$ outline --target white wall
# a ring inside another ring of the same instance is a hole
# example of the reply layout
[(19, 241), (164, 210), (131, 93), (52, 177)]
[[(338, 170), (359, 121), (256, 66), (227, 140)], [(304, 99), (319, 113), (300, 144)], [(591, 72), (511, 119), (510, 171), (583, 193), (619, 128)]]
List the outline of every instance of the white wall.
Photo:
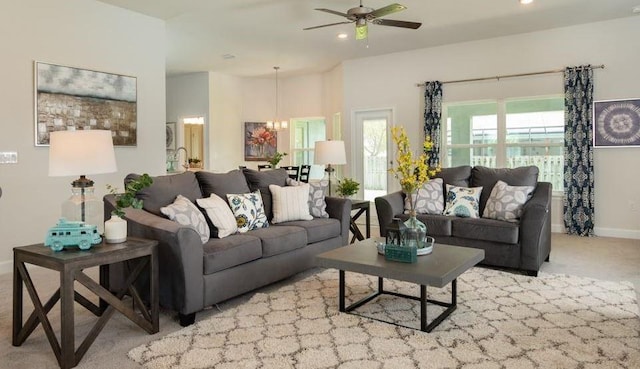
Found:
[[(166, 122), (176, 122), (176, 147), (184, 146), (184, 128), (180, 119), (187, 117), (202, 116), (205, 118), (205, 135), (209, 126), (209, 74), (206, 72), (199, 72), (167, 77), (166, 80)], [(207, 148), (207, 140), (204, 141), (204, 166), (209, 169), (211, 163)], [(187, 158), (182, 150), (179, 154), (180, 163), (184, 163)]]
[[(605, 64), (607, 69), (595, 71), (595, 100), (615, 99), (640, 97), (640, 87), (637, 70), (640, 60), (640, 50), (637, 38), (640, 33), (640, 16), (623, 19), (505, 37), (347, 61), (343, 63), (344, 81), (344, 105), (343, 120), (345, 139), (350, 140), (352, 130), (351, 120), (354, 110), (381, 107), (393, 107), (395, 115), (395, 124), (404, 125), (408, 131), (417, 133), (409, 136), (415, 148), (422, 137), (423, 89), (414, 86), (418, 82), (429, 80), (451, 80), (540, 71), (584, 64)], [(637, 206), (640, 202), (640, 196), (635, 185), (640, 179), (640, 148), (620, 148), (616, 149), (596, 149), (595, 154), (595, 183), (596, 235), (640, 238), (640, 214)], [(487, 82), (444, 85), (444, 102), (522, 96), (563, 94), (562, 74), (539, 76)], [(561, 204), (557, 198), (553, 204), (552, 221), (557, 231), (561, 231)], [(636, 204), (635, 211), (630, 208), (631, 201)]]
[(101, 198), (106, 192), (105, 185), (109, 183), (122, 188), (122, 180), (128, 172), (164, 173), (165, 73), (165, 27), (162, 21), (91, 0), (23, 0), (4, 2), (0, 14), (0, 33), (2, 37), (2, 55), (0, 73), (0, 111), (2, 115), (0, 122), (0, 151), (18, 151), (19, 164), (0, 164), (0, 186), (3, 192), (0, 203), (0, 271), (10, 271), (13, 247), (42, 242), (48, 228), (54, 225), (60, 215), (60, 204), (70, 196), (70, 183), (75, 177), (48, 177), (48, 147), (34, 147), (34, 60), (128, 75), (137, 77), (138, 142), (136, 147), (116, 147), (118, 173), (90, 176), (95, 182), (96, 195)]
[(208, 169), (218, 172), (226, 172), (237, 168), (243, 161), (243, 131), (242, 114), (243, 110), (242, 91), (242, 79), (224, 74), (209, 72), (210, 108), (209, 143), (211, 163)]

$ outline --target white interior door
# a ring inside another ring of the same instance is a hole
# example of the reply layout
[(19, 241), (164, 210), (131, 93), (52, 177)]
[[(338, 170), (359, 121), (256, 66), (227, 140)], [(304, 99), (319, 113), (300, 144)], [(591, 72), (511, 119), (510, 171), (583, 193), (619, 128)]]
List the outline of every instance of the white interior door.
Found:
[(388, 164), (393, 151), (390, 148), (390, 127), (392, 120), (393, 111), (390, 109), (380, 109), (376, 110), (356, 111), (354, 116), (355, 128), (355, 168), (358, 180), (361, 184), (361, 194), (365, 200), (373, 201), (377, 197), (387, 194), (393, 187), (390, 182), (388, 170), (389, 166)]

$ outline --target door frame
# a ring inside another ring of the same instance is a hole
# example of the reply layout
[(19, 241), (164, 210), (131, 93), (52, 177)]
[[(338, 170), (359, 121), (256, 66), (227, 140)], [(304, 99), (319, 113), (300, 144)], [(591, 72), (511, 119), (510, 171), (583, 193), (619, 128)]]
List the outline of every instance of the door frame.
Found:
[[(352, 149), (350, 157), (352, 165), (351, 170), (353, 177), (360, 183), (364, 184), (364, 175), (363, 161), (364, 157), (363, 151), (362, 128), (357, 119), (360, 114), (366, 115), (378, 112), (385, 115), (388, 119), (387, 126), (387, 169), (391, 168), (393, 157), (395, 154), (393, 147), (393, 142), (391, 138), (391, 126), (393, 126), (395, 121), (396, 109), (392, 107), (386, 107), (359, 109), (353, 109), (351, 112), (351, 136), (350, 145)], [(387, 193), (391, 193), (399, 189), (399, 185), (396, 186), (397, 181), (394, 181), (391, 175), (388, 172), (386, 177), (387, 185)], [(364, 185), (362, 185), (358, 195), (359, 198), (363, 198), (364, 194)]]

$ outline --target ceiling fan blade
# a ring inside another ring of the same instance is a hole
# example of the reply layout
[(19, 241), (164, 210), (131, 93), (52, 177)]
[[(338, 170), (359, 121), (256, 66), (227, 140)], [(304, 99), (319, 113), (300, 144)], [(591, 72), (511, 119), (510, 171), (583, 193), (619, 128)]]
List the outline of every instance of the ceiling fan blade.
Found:
[(421, 25), (421, 23), (404, 21), (385, 19), (375, 19), (371, 21), (371, 22), (378, 25), (389, 26), (406, 28), (413, 29), (418, 29)]
[(340, 22), (328, 24), (317, 26), (309, 27), (302, 29), (305, 30), (310, 30), (327, 27), (336, 25), (354, 23), (351, 21), (343, 21), (345, 22)]
[(348, 14), (332, 10), (324, 8), (315, 8), (315, 10), (324, 12), (340, 16), (347, 18), (349, 17)]
[(372, 19), (381, 17), (394, 13), (407, 9), (407, 7), (403, 5), (396, 3), (394, 3), (379, 9), (375, 10), (367, 15), (367, 19)]

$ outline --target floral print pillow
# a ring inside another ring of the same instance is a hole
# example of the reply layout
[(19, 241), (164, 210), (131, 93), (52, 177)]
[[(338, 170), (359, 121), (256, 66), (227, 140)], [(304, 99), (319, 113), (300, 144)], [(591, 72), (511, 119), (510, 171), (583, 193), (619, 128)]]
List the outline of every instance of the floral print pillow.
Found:
[(444, 215), (454, 216), (468, 218), (479, 218), (479, 203), (480, 195), (482, 191), (482, 187), (475, 187), (471, 188), (454, 186), (446, 184), (447, 191), (446, 198), (446, 209), (445, 207)]
[(244, 194), (227, 194), (227, 200), (236, 219), (238, 231), (242, 233), (252, 230), (262, 228), (267, 228), (269, 225), (267, 217), (265, 212), (261, 195), (259, 190), (253, 191), (255, 192)]

